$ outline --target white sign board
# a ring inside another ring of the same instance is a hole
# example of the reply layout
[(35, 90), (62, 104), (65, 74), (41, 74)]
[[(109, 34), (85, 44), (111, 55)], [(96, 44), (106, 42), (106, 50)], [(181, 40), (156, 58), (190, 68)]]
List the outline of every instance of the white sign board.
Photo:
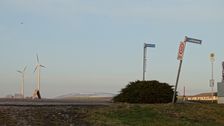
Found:
[(210, 87), (214, 87), (214, 79), (211, 79), (210, 82)]
[(180, 42), (178, 53), (178, 57), (177, 58), (178, 60), (182, 60), (184, 55), (184, 51), (186, 43), (187, 42)]

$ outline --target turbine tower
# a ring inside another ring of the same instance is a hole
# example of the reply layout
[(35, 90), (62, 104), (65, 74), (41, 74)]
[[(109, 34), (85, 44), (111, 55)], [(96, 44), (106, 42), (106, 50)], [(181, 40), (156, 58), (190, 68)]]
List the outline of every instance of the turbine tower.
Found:
[(22, 73), (22, 81), (21, 86), (20, 93), (24, 99), (24, 77), (25, 71), (27, 67), (26, 65), (23, 70), (23, 71), (18, 70), (17, 73), (18, 71), (21, 75)]
[(37, 70), (37, 89), (40, 93), (40, 71), (41, 67), (47, 68), (46, 67), (40, 64), (38, 55), (36, 55), (37, 59), (37, 64), (34, 71), (35, 73)]

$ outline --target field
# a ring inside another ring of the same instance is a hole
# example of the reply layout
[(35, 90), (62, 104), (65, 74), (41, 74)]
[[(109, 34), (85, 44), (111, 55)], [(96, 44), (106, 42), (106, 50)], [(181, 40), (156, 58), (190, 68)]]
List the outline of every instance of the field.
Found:
[(142, 104), (144, 105), (136, 104), (109, 104), (111, 105), (99, 106), (75, 106), (70, 105), (62, 106), (13, 106), (0, 106), (0, 126), (29, 125), (36, 126), (40, 125), (63, 126), (212, 126), (224, 126), (224, 105), (210, 104), (178, 104), (174, 105), (170, 104)]
[(109, 107), (101, 108), (91, 111), (90, 116), (88, 117), (90, 122), (96, 126), (106, 125), (109, 126), (224, 126), (224, 105), (210, 104), (178, 104), (174, 105), (170, 104), (158, 104), (146, 105), (120, 104), (116, 104)]

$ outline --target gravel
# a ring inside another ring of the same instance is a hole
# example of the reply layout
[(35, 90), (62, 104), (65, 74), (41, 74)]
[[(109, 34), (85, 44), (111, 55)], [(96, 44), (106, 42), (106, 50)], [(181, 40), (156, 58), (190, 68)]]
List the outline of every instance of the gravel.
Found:
[(36, 107), (28, 106), (0, 106), (0, 126), (91, 126), (85, 121), (85, 117), (86, 117), (88, 112), (87, 109), (79, 107), (73, 106), (34, 106)]
[(98, 107), (106, 106), (112, 104), (107, 101), (89, 101), (65, 100), (45, 99), (37, 100), (39, 99), (34, 100), (30, 99), (0, 99), (0, 126), (92, 126), (85, 120), (87, 120), (88, 110)]

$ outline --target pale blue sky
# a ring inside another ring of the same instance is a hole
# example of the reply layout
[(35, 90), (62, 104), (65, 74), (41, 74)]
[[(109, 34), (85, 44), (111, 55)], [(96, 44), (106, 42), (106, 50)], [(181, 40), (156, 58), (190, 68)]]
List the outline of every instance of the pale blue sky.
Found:
[(221, 63), (224, 59), (224, 45), (223, 41), (224, 27), (224, 0), (121, 0), (18, 0), (0, 0), (0, 56), (1, 60), (0, 65), (0, 96), (2, 97), (8, 94), (18, 93), (20, 84), (20, 75), (15, 71), (28, 65), (25, 80), (25, 95), (30, 97), (35, 87), (35, 74), (33, 73), (36, 62), (36, 53), (39, 53), (40, 62), (48, 68), (42, 69), (41, 76), (41, 92), (44, 97), (51, 97), (74, 92), (106, 92), (117, 93), (131, 81), (142, 79), (142, 67), (143, 43), (155, 43), (157, 47), (148, 49), (148, 57), (146, 78), (150, 80), (157, 80), (174, 85), (177, 73), (178, 64), (177, 53), (179, 42), (187, 36), (203, 40), (202, 45), (188, 43), (185, 51), (185, 55), (182, 70), (178, 87), (178, 91), (182, 92), (183, 86), (186, 86), (187, 94), (194, 94), (200, 92), (210, 91), (209, 85), (210, 73), (210, 68), (209, 55), (212, 51), (216, 54), (215, 69), (215, 78), (216, 82), (221, 80)]

